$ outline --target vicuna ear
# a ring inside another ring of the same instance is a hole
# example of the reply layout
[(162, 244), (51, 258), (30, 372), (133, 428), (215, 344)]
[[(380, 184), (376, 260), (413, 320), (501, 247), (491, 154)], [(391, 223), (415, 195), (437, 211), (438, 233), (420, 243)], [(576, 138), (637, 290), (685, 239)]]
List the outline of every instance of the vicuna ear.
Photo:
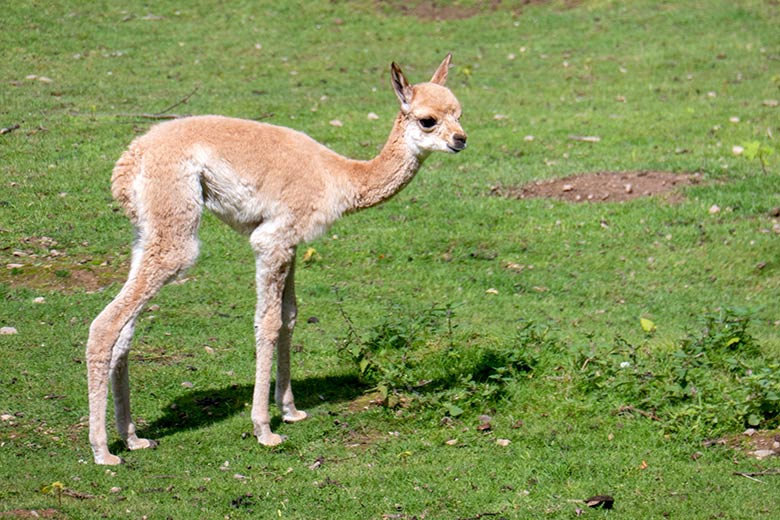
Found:
[(446, 81), (449, 67), (450, 66), (452, 54), (449, 52), (443, 61), (435, 72), (430, 82), (435, 84), (444, 85)]
[(404, 113), (408, 112), (412, 96), (412, 87), (408, 82), (398, 65), (394, 62), (391, 63), (391, 78), (393, 89), (401, 104), (401, 108)]

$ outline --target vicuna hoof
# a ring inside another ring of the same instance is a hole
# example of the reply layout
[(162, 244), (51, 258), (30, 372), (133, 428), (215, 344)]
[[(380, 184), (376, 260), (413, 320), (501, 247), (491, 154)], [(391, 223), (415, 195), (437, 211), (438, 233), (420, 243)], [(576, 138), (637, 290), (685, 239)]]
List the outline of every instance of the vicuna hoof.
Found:
[(308, 418), (308, 413), (304, 411), (296, 410), (295, 412), (287, 413), (283, 414), (283, 421), (287, 423), (292, 423), (301, 421)]
[(132, 450), (147, 449), (153, 449), (158, 446), (158, 442), (154, 440), (150, 439), (134, 438), (136, 439), (128, 439), (127, 444), (128, 449)]
[(119, 465), (124, 463), (123, 459), (117, 456), (111, 454), (107, 454), (99, 457), (95, 455), (95, 463), (99, 465)]
[(266, 446), (276, 446), (280, 444), (284, 441), (287, 437), (272, 433), (261, 435), (257, 437), (260, 444)]

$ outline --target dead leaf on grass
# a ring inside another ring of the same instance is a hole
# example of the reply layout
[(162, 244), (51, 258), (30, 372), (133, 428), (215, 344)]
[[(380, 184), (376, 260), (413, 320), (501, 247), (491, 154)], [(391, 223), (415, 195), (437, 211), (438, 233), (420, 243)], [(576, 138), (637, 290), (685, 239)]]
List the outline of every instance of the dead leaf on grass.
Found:
[(609, 495), (597, 495), (589, 498), (585, 499), (585, 502), (588, 507), (595, 508), (612, 509), (614, 502), (614, 498)]

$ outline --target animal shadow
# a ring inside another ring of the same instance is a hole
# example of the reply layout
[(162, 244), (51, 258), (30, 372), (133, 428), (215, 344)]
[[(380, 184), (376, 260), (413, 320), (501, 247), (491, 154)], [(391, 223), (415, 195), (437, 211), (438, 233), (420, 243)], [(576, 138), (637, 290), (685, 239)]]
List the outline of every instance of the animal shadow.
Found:
[[(160, 439), (182, 431), (199, 429), (226, 419), (245, 410), (247, 411), (247, 427), (251, 431), (252, 426), (249, 417), (253, 395), (253, 385), (245, 384), (232, 384), (220, 389), (207, 389), (187, 392), (177, 397), (168, 405), (164, 407), (163, 415), (145, 427), (141, 433), (154, 439)], [(309, 410), (325, 402), (337, 402), (350, 401), (363, 394), (367, 387), (359, 381), (356, 375), (344, 374), (319, 377), (311, 377), (294, 382), (293, 386), (296, 396), (296, 403), (302, 410)], [(273, 421), (277, 427), (281, 420), (277, 412)]]

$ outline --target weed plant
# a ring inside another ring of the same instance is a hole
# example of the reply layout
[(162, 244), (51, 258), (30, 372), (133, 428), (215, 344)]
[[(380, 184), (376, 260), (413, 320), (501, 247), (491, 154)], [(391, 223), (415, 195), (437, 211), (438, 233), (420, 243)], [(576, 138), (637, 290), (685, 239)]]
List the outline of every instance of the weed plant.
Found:
[[(362, 339), (347, 316), (349, 335), (342, 340), (342, 353), (353, 361), (362, 381), (378, 392), (378, 401), (390, 408), (402, 408), (417, 413), (430, 411), (440, 418), (470, 416), (511, 409), (519, 403), (506, 403), (506, 388), (521, 385), (531, 377), (565, 379), (574, 382), (581, 393), (611, 408), (613, 413), (635, 413), (655, 421), (663, 430), (690, 441), (702, 441), (710, 437), (750, 428), (775, 429), (780, 418), (780, 376), (778, 360), (765, 356), (749, 332), (749, 316), (729, 310), (704, 317), (701, 330), (669, 345), (653, 346), (648, 339), (636, 345), (616, 336), (611, 347), (571, 346), (551, 337), (550, 331), (532, 323), (521, 325), (512, 341), (504, 343), (489, 342), (453, 336), (453, 309), (449, 306), (393, 316), (393, 321), (380, 322)], [(444, 334), (439, 323), (444, 315), (448, 321)]]

